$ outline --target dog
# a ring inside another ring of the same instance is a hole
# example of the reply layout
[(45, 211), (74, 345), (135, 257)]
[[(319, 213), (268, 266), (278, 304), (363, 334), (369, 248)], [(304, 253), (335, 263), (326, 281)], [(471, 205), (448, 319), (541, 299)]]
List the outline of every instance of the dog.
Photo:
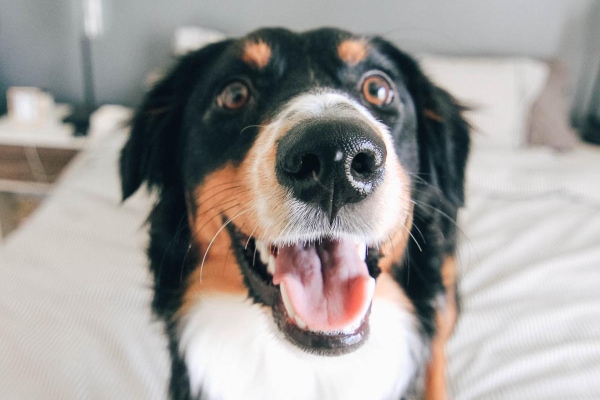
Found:
[(301, 33), (272, 27), (208, 45), (184, 57), (147, 95), (132, 120), (130, 137), (121, 152), (120, 169), (124, 201), (144, 184), (159, 195), (149, 218), (150, 236), (148, 255), (154, 279), (153, 311), (165, 324), (171, 360), (169, 392), (171, 399), (437, 399), (446, 398), (444, 345), (456, 321), (458, 310), (455, 257), (457, 211), (464, 203), (464, 173), (469, 147), (469, 126), (462, 116), (462, 106), (425, 76), (414, 59), (380, 37), (366, 37), (328, 27)]

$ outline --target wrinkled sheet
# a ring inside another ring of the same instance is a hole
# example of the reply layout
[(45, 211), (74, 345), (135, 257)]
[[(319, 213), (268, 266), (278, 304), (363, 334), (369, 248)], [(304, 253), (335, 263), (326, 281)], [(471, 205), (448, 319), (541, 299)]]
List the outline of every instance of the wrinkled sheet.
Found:
[(147, 233), (143, 225), (151, 204), (143, 191), (121, 205), (117, 166), (118, 151), (125, 138), (125, 132), (119, 132), (78, 156), (57, 185), (50, 199), (19, 229), (10, 236), (0, 252), (0, 399), (165, 399), (167, 394), (168, 355), (161, 325), (151, 314), (151, 280), (144, 251), (147, 244)]
[(497, 149), (485, 151), (477, 148), (470, 160), (467, 208), (460, 215), (461, 243), (458, 254), (460, 273), (460, 287), (463, 293), (461, 318), (447, 349), (449, 356), (449, 379), (456, 399), (600, 399), (600, 149), (583, 146), (569, 153), (559, 154), (540, 149), (514, 151)]

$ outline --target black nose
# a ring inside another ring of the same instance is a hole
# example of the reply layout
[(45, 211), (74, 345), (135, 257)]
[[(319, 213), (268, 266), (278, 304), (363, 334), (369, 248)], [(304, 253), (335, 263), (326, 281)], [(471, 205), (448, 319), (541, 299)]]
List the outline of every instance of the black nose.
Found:
[(332, 223), (341, 208), (345, 205), (358, 202), (369, 196), (383, 180), (386, 155), (385, 143), (369, 124), (361, 120), (350, 118), (337, 119), (327, 118), (300, 123), (288, 131), (278, 144), (276, 160), (276, 172), (279, 183), (290, 190), (294, 197), (303, 202), (317, 205), (327, 214)]

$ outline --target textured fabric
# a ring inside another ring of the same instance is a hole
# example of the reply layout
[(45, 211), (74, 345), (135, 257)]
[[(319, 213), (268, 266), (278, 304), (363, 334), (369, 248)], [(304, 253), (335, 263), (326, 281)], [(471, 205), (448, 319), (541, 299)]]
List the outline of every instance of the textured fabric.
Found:
[[(468, 207), (461, 215), (462, 238), (458, 256), (464, 311), (448, 348), (451, 388), (456, 400), (485, 399), (600, 399), (600, 193), (600, 150), (582, 147), (561, 156), (542, 150), (512, 151), (475, 151), (469, 168)], [(153, 319), (150, 309), (151, 282), (144, 253), (148, 238), (143, 223), (151, 204), (143, 191), (121, 206), (116, 162), (125, 135), (119, 133), (106, 136), (98, 144), (78, 157), (47, 203), (0, 248), (0, 399), (165, 399), (170, 365), (161, 324)]]
[(463, 232), (458, 258), (460, 269), (460, 286), (463, 294), (462, 315), (448, 349), (450, 364), (449, 376), (456, 399), (600, 399), (600, 150), (589, 147), (582, 147), (564, 156), (541, 150), (522, 152), (478, 152), (473, 155), (469, 171), (468, 204), (459, 221)]
[(153, 320), (150, 310), (151, 282), (144, 253), (147, 235), (143, 225), (148, 209), (148, 201), (142, 193), (124, 205), (120, 204), (116, 164), (118, 150), (125, 135), (121, 132), (118, 136), (114, 135), (77, 159), (57, 187), (50, 200), (43, 205), (21, 229), (17, 230), (0, 250), (0, 399), (165, 399), (168, 371), (166, 344), (161, 325)]

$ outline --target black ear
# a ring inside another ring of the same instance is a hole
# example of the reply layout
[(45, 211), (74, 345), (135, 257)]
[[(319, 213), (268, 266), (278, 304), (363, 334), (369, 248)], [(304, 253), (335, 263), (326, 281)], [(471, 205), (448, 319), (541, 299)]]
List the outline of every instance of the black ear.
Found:
[(198, 79), (202, 72), (231, 41), (223, 41), (208, 46), (182, 58), (166, 77), (161, 80), (145, 97), (133, 118), (129, 139), (122, 150), (120, 160), (120, 169), (123, 200), (128, 199), (145, 181), (149, 188), (162, 188), (178, 184), (181, 163), (177, 153), (181, 143), (181, 128), (185, 107)]
[(450, 94), (427, 81), (423, 85), (421, 97), (422, 104), (417, 105), (419, 124), (419, 140), (421, 169), (431, 184), (440, 188), (445, 197), (455, 206), (459, 207), (464, 205), (464, 186), (465, 170), (470, 144), (470, 127), (461, 115), (465, 108), (459, 104)]
[(410, 93), (414, 103), (417, 115), (420, 174), (430, 185), (437, 187), (448, 201), (456, 207), (464, 206), (464, 186), (465, 168), (470, 145), (469, 126), (462, 116), (465, 107), (461, 106), (450, 94), (434, 85), (424, 74), (415, 59), (400, 51), (387, 41), (380, 39), (375, 39), (375, 43), (387, 54), (392, 58), (404, 75), (405, 84)]

